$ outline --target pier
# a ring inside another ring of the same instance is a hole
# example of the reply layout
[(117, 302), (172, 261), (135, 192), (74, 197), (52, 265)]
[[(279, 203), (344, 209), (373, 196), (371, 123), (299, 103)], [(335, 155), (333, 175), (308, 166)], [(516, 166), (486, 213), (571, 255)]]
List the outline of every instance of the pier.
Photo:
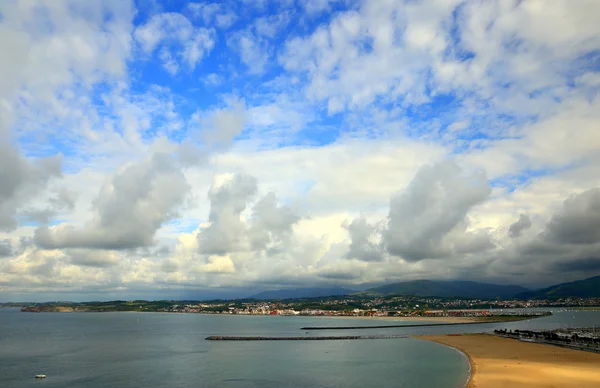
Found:
[(441, 326), (471, 325), (477, 325), (493, 323), (497, 324), (500, 322), (495, 322), (473, 322), (451, 323), (430, 323), (418, 324), (396, 325), (384, 325), (362, 326), (322, 326), (306, 327), (302, 327), (301, 330), (343, 330), (366, 329), (396, 328), (424, 327)]
[(388, 339), (409, 338), (405, 335), (373, 335), (371, 336), (294, 336), (280, 337), (258, 336), (212, 336), (206, 337), (206, 340), (213, 341), (286, 341), (309, 340), (355, 340), (378, 339)]

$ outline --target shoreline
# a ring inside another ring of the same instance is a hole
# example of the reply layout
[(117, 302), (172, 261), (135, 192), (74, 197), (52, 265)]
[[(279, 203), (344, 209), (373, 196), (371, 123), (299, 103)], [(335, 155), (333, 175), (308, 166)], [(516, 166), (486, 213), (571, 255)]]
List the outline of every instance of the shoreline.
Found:
[(414, 337), (430, 341), (453, 348), (463, 354), (466, 358), (470, 367), (469, 379), (464, 387), (471, 388), (494, 388), (509, 387), (540, 388), (544, 387), (589, 388), (600, 386), (600, 355), (582, 351), (562, 348), (550, 345), (523, 342), (513, 339), (504, 338), (488, 334), (469, 334), (465, 335), (431, 335)]
[(474, 365), (468, 354), (458, 348), (450, 347), (451, 348), (460, 354), (465, 360), (468, 366), (467, 377), (465, 381), (462, 386), (462, 388), (469, 388), (469, 385), (473, 377), (474, 369)]

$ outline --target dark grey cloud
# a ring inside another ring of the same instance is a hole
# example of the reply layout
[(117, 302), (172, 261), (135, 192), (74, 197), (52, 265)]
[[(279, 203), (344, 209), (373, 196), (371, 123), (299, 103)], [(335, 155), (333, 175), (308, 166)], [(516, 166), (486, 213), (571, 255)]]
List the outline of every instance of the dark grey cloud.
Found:
[(158, 245), (154, 246), (146, 246), (133, 249), (124, 252), (133, 258), (138, 257), (166, 257), (170, 256), (173, 252), (174, 248), (168, 245)]
[(117, 256), (114, 252), (98, 250), (82, 249), (67, 249), (66, 253), (71, 263), (77, 265), (90, 267), (105, 268), (113, 266), (117, 263)]
[(340, 271), (321, 271), (323, 272), (319, 272), (319, 276), (326, 279), (337, 280), (346, 280), (348, 281), (358, 279), (362, 274), (358, 272)]
[(1, 240), (0, 238), (0, 258), (12, 256), (14, 254), (14, 250), (11, 239), (2, 238)]
[(519, 242), (495, 253), (496, 258), (491, 268), (494, 273), (510, 278), (515, 278), (520, 271), (524, 283), (541, 283), (548, 284), (574, 280), (600, 273), (600, 195), (600, 189), (594, 188), (572, 195), (564, 200), (561, 207), (551, 216), (549, 221), (542, 230), (527, 239), (521, 238)]
[(571, 196), (564, 201), (562, 207), (552, 218), (547, 227), (546, 239), (555, 243), (572, 244), (591, 244), (600, 242), (600, 188), (592, 188), (582, 193)]
[(16, 217), (19, 210), (33, 197), (39, 194), (45, 187), (49, 180), (53, 177), (59, 177), (62, 173), (62, 155), (40, 159), (31, 162), (24, 157), (6, 140), (0, 136), (0, 230), (8, 231), (13, 229), (18, 225)]
[(161, 266), (160, 267), (163, 272), (170, 273), (178, 272), (179, 266), (174, 260), (170, 259), (166, 259), (161, 262)]
[(353, 220), (350, 224), (345, 226), (348, 232), (351, 242), (349, 249), (345, 257), (351, 259), (355, 259), (368, 262), (375, 261), (383, 261), (383, 250), (380, 243), (372, 241), (380, 231), (376, 226), (370, 225), (364, 217), (360, 217)]
[(118, 171), (106, 181), (93, 203), (94, 217), (81, 228), (60, 225), (55, 227), (42, 226), (36, 230), (34, 239), (38, 246), (49, 249), (72, 248), (107, 249), (129, 249), (152, 245), (155, 233), (164, 223), (175, 217), (189, 190), (189, 186), (181, 170), (180, 164), (170, 155), (162, 153), (154, 153), (142, 161), (128, 165)]
[(486, 231), (467, 232), (469, 210), (486, 200), (491, 192), (491, 190), (484, 173), (467, 174), (452, 162), (444, 162), (421, 168), (405, 190), (391, 199), (387, 228), (383, 234), (383, 239), (389, 253), (409, 261), (417, 261), (428, 258), (447, 257), (459, 253), (464, 254), (478, 252), (494, 245)]
[(510, 225), (509, 229), (509, 233), (510, 237), (515, 238), (519, 237), (522, 233), (524, 231), (530, 228), (532, 225), (530, 218), (526, 215), (524, 214), (520, 214), (519, 219), (514, 223)]
[(600, 255), (597, 257), (593, 257), (570, 260), (558, 261), (553, 266), (556, 271), (577, 272), (586, 272), (591, 276), (596, 273), (600, 272)]
[(470, 232), (466, 232), (466, 225), (464, 224), (455, 229), (454, 233), (448, 234), (453, 253), (458, 255), (475, 253), (485, 251), (493, 248), (496, 246), (487, 229), (483, 229)]

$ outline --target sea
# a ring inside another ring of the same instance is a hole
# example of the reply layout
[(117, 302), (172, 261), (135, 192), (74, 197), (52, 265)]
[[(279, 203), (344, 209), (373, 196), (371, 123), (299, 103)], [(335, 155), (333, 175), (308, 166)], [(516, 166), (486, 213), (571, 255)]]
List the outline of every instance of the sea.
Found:
[[(452, 348), (416, 338), (320, 341), (205, 341), (209, 335), (259, 336), (384, 335), (403, 334), (410, 336), (424, 334), (442, 334), (492, 331), (497, 328), (538, 330), (562, 327), (579, 327), (600, 326), (600, 311), (581, 311), (555, 310), (552, 316), (517, 322), (488, 324), (355, 330), (311, 331), (300, 330), (306, 326), (357, 326), (382, 324), (381, 320), (370, 319), (309, 317), (214, 315), (163, 313), (22, 313), (18, 309), (0, 308), (0, 388), (38, 387), (85, 388), (134, 388), (142, 387), (195, 388), (210, 387), (229, 388), (312, 387), (317, 388), (352, 387), (461, 388), (469, 378), (469, 365), (464, 355)], [(414, 324), (420, 322), (392, 321), (396, 324)], [(47, 374), (47, 379), (35, 379), (36, 374)]]

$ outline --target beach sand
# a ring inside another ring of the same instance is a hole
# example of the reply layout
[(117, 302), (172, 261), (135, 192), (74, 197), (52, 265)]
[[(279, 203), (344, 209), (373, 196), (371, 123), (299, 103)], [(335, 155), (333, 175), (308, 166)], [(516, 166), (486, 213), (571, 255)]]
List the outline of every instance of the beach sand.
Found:
[(472, 378), (468, 385), (469, 388), (510, 388), (514, 387), (533, 388), (593, 388), (600, 388), (600, 354), (568, 349), (550, 345), (527, 343), (513, 339), (503, 338), (487, 334), (470, 334), (457, 336), (440, 335), (418, 337), (456, 348), (464, 352), (469, 357), (472, 368)]

